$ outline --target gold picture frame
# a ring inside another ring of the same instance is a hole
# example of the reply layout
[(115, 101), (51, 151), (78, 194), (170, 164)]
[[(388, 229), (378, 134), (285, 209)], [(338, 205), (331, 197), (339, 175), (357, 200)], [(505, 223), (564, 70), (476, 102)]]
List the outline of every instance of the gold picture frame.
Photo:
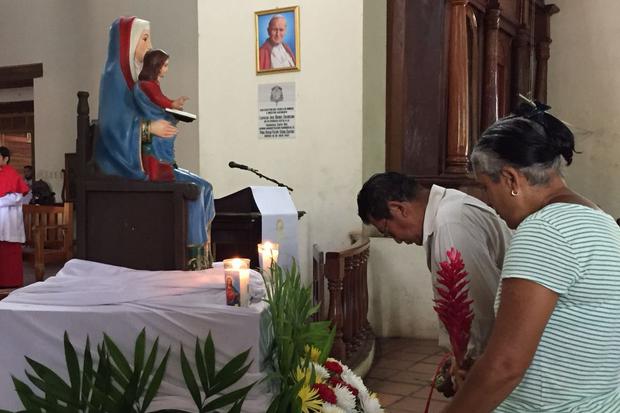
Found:
[(256, 74), (264, 74), (300, 70), (299, 23), (299, 6), (293, 6), (255, 12), (256, 58)]

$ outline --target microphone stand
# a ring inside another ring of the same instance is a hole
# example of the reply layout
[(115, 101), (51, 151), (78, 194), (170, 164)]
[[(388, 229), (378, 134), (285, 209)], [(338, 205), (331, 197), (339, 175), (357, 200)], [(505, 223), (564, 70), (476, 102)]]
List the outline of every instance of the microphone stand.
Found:
[(276, 184), (280, 187), (284, 187), (288, 189), (290, 192), (294, 192), (292, 188), (276, 180), (266, 176), (261, 173), (257, 170), (252, 168), (247, 169), (261, 178), (268, 180)]

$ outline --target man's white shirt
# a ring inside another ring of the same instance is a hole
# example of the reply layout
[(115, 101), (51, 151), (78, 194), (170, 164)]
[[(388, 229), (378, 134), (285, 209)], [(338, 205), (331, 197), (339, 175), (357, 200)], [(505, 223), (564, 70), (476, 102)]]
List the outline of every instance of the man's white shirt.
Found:
[[(474, 356), (480, 355), (491, 332), (494, 320), (494, 301), (499, 282), (504, 256), (509, 246), (512, 234), (504, 222), (493, 209), (480, 200), (462, 192), (434, 185), (431, 189), (424, 219), (423, 244), (427, 253), (427, 264), (432, 276), (435, 298), (439, 298), (436, 291), (439, 263), (448, 259), (446, 253), (452, 246), (461, 252), (469, 280), (469, 297), (474, 300), (473, 304), (474, 318), (472, 324), (469, 348), (469, 355)], [(440, 322), (439, 337), (439, 345), (450, 349), (448, 334)]]

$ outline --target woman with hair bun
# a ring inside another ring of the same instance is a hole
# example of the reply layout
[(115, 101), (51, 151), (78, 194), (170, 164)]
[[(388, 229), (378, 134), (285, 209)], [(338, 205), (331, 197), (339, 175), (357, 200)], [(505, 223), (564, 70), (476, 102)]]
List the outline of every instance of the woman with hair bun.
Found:
[(619, 412), (620, 407), (620, 229), (612, 217), (599, 209), (594, 203), (568, 187), (561, 174), (562, 163), (571, 164), (574, 151), (574, 135), (562, 122), (546, 112), (550, 107), (536, 103), (520, 107), (518, 113), (498, 121), (483, 133), (470, 156), (476, 178), (485, 188), (491, 204), (511, 228), (517, 229), (505, 258), (500, 286), (496, 299), (496, 322), (484, 353), (469, 372), (465, 381), (444, 413), (461, 412)]

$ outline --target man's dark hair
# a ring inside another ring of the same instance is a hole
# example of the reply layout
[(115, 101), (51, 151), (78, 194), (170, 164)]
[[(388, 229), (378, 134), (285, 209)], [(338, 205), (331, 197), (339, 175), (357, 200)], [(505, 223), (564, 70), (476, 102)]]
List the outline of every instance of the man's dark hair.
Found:
[(10, 160), (10, 151), (7, 147), (3, 146), (0, 146), (0, 156), (4, 158), (9, 158), (9, 162)]
[(419, 185), (413, 177), (395, 172), (385, 172), (374, 175), (365, 182), (357, 197), (358, 210), (358, 214), (364, 223), (368, 224), (370, 218), (377, 219), (391, 218), (392, 216), (387, 205), (389, 201), (412, 201), (416, 198), (419, 187)]

